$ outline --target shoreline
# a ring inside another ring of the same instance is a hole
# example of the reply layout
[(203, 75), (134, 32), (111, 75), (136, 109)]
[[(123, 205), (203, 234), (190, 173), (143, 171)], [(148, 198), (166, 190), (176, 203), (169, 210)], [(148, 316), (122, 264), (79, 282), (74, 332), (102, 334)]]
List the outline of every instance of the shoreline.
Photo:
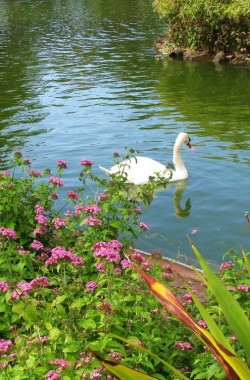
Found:
[[(171, 264), (171, 272), (174, 278), (170, 285), (176, 289), (178, 294), (182, 298), (183, 295), (188, 292), (185, 286), (184, 281), (191, 287), (193, 292), (198, 296), (201, 301), (204, 301), (206, 297), (206, 288), (193, 268), (189, 265), (170, 258), (161, 256), (155, 257), (151, 254), (147, 252), (141, 250), (135, 249), (140, 253), (151, 263), (167, 264)], [(195, 268), (202, 276), (203, 272), (201, 269)]]

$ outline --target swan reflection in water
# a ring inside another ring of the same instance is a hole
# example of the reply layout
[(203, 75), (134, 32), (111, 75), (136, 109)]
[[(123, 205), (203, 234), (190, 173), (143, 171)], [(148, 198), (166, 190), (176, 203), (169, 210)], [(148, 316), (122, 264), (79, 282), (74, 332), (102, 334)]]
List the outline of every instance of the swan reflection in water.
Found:
[[(157, 186), (155, 189), (154, 193), (154, 197), (157, 197), (157, 193), (167, 191), (170, 187), (175, 186), (175, 189), (173, 195), (173, 204), (176, 216), (182, 218), (188, 217), (190, 214), (191, 207), (192, 207), (190, 198), (187, 199), (183, 207), (181, 206), (183, 194), (185, 190), (187, 185), (188, 179), (178, 181), (174, 182), (169, 182), (166, 187), (161, 186)], [(132, 185), (130, 185), (128, 190), (131, 197), (133, 197), (138, 193), (140, 186)]]

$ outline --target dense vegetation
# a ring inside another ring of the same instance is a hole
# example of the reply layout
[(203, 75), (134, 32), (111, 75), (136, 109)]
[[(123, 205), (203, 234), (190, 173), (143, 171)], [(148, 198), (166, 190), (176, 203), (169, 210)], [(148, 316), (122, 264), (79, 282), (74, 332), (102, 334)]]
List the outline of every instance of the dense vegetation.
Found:
[(210, 0), (206, 1), (200, 0), (186, 0), (181, 1), (175, 0), (153, 0), (154, 9), (158, 12), (160, 16), (166, 19), (167, 25), (167, 35), (169, 42), (175, 45), (187, 47), (197, 50), (208, 50), (211, 52), (217, 52), (221, 50), (227, 52), (237, 51), (243, 53), (250, 53), (250, 0)]
[[(110, 365), (110, 360), (120, 366), (125, 374), (117, 377), (125, 379), (130, 366), (157, 379), (225, 379), (223, 364), (231, 371), (231, 360), (240, 371), (249, 371), (244, 366), (250, 349), (247, 331), (249, 327), (247, 317), (249, 282), (250, 263), (245, 252), (243, 258), (232, 252), (227, 255), (228, 259), (220, 267), (219, 277), (233, 292), (217, 302), (211, 289), (207, 294), (207, 300), (202, 299), (203, 306), (196, 307), (198, 295), (194, 301), (192, 288), (172, 299), (171, 310), (183, 311), (185, 319), (195, 327), (198, 338), (180, 321), (177, 314), (163, 308), (156, 298), (152, 296), (138, 274), (138, 270), (157, 279), (159, 289), (166, 285), (176, 293), (177, 289), (171, 285), (173, 278), (171, 264), (158, 264), (159, 252), (154, 251), (149, 259), (133, 248), (137, 235), (150, 228), (141, 220), (143, 203), (148, 205), (152, 200), (155, 183), (143, 186), (131, 195), (123, 176), (115, 176), (112, 180), (100, 178), (93, 174), (91, 159), (81, 159), (79, 188), (64, 192), (63, 171), (68, 169), (68, 163), (63, 160), (58, 160), (56, 170), (47, 169), (42, 172), (32, 168), (30, 159), (22, 157), (22, 152), (16, 152), (13, 158), (12, 172), (0, 171), (0, 378), (5, 380), (42, 379), (52, 380), (91, 379), (118, 380), (105, 367)], [(217, 341), (226, 348), (222, 354), (217, 350), (218, 344), (208, 336), (214, 330)], [(221, 292), (222, 288), (213, 277), (211, 283)], [(204, 305), (210, 317), (205, 322)], [(240, 306), (234, 311), (233, 307), (237, 299)], [(231, 320), (226, 318), (227, 309), (231, 312)], [(136, 379), (145, 379), (137, 371)], [(96, 353), (109, 360), (105, 363)], [(204, 285), (212, 274), (207, 273)], [(171, 365), (180, 371), (174, 372)], [(212, 353), (208, 343), (212, 343)], [(114, 363), (109, 370), (116, 368)], [(218, 325), (222, 332), (218, 334)]]

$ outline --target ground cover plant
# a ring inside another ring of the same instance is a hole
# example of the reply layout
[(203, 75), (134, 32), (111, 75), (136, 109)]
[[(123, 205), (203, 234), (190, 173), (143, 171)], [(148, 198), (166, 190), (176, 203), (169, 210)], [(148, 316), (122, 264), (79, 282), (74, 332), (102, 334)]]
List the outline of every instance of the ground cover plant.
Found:
[[(143, 221), (143, 207), (153, 202), (153, 194), (156, 186), (153, 182), (131, 194), (124, 178), (118, 175), (109, 180), (94, 175), (93, 164), (88, 158), (80, 161), (79, 187), (65, 193), (63, 175), (69, 164), (63, 160), (57, 160), (54, 171), (47, 169), (42, 172), (33, 169), (31, 160), (23, 157), (21, 152), (16, 152), (12, 159), (12, 170), (0, 171), (0, 379), (65, 379), (117, 379), (100, 363), (96, 353), (106, 360), (113, 361), (160, 379), (177, 379), (181, 377), (173, 372), (157, 358), (150, 356), (151, 351), (177, 369), (185, 376), (194, 379), (224, 379), (225, 375), (219, 363), (200, 341), (174, 316), (164, 309), (150, 293), (146, 285), (132, 266), (132, 262), (173, 290), (201, 327), (207, 329), (200, 310), (196, 308), (190, 293), (180, 294), (171, 284), (173, 276), (171, 265), (167, 263), (159, 264), (154, 258), (159, 258), (157, 252), (152, 253), (151, 258), (147, 258), (134, 248), (137, 236), (149, 228)], [(247, 313), (249, 281), (245, 260), (231, 251), (228, 259), (221, 266), (219, 276), (239, 302), (243, 310)], [(208, 291), (206, 308), (229, 340), (236, 354), (243, 360), (247, 360), (245, 349), (224, 317), (212, 293)], [(114, 153), (114, 161), (118, 160), (118, 153)]]

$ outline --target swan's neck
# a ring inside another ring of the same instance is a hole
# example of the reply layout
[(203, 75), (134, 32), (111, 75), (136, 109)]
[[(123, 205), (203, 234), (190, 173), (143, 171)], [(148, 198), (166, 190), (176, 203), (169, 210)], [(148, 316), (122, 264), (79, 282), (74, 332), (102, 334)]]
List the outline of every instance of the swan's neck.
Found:
[(173, 153), (173, 162), (175, 166), (176, 171), (187, 171), (183, 160), (181, 154), (182, 143), (179, 143), (181, 142), (177, 140), (174, 146)]

